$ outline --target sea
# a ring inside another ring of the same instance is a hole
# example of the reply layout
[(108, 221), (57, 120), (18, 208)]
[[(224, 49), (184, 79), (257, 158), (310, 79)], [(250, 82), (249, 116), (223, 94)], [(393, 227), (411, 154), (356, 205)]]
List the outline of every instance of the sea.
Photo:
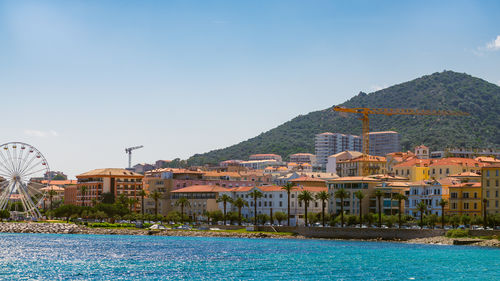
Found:
[(231, 238), (97, 235), (31, 234), (0, 234), (0, 280), (500, 280), (500, 249), (464, 246), (424, 245), (384, 242), (336, 241), (328, 240), (262, 239)]

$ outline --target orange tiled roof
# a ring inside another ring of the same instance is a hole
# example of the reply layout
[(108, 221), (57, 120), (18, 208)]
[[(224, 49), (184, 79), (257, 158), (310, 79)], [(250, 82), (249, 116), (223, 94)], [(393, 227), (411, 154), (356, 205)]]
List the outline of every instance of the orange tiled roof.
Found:
[(224, 192), (231, 191), (231, 189), (229, 188), (224, 188), (219, 186), (213, 185), (192, 185), (194, 186), (190, 186), (172, 191), (172, 193), (180, 193), (199, 192)]
[(378, 182), (379, 180), (374, 178), (368, 177), (358, 176), (355, 176), (351, 177), (342, 177), (331, 180), (333, 182), (337, 182), (354, 181), (367, 181)]
[[(51, 180), (50, 183), (52, 185), (64, 185), (77, 184), (77, 180)], [(48, 183), (48, 180), (42, 180), (43, 185)]]
[(394, 168), (403, 167), (410, 167), (419, 165), (421, 167), (426, 167), (430, 165), (431, 161), (431, 159), (423, 159), (413, 158), (404, 162), (394, 165)]
[(105, 168), (101, 169), (96, 169), (76, 176), (77, 178), (82, 177), (95, 177), (93, 176), (102, 177), (114, 176), (117, 177), (143, 177), (143, 175), (124, 169), (120, 168)]
[(474, 183), (470, 182), (466, 182), (468, 183), (457, 183), (449, 187), (461, 188), (470, 187), (481, 187), (481, 183), (479, 182)]
[(468, 158), (448, 157), (450, 158), (435, 159), (431, 159), (430, 167), (431, 166), (435, 166), (452, 165), (473, 166), (477, 166), (481, 167), (487, 164), (483, 163), (482, 163), (473, 159)]
[(325, 182), (325, 180), (317, 178), (314, 178), (306, 176), (301, 176), (301, 177), (294, 179), (290, 180), (290, 182)]
[(462, 172), (460, 173), (451, 175), (448, 177), (480, 177), (482, 176), (476, 173), (470, 172)]
[(500, 163), (495, 163), (488, 165), (484, 166), (484, 168), (500, 168)]
[(254, 155), (250, 155), (250, 157), (258, 157), (265, 156), (263, 157), (268, 156), (280, 156), (276, 154), (252, 154)]
[(298, 153), (290, 155), (291, 156), (314, 156), (313, 154), (309, 153)]

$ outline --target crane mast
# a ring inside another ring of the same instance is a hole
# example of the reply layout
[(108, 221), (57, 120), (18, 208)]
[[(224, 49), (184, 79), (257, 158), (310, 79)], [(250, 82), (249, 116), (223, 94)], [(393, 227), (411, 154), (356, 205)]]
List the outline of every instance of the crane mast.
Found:
[(347, 113), (354, 113), (360, 115), (358, 119), (362, 121), (362, 152), (363, 154), (362, 171), (361, 175), (364, 176), (369, 174), (369, 168), (366, 162), (369, 160), (369, 114), (379, 114), (388, 116), (397, 115), (407, 115), (450, 116), (468, 116), (469, 113), (457, 111), (439, 110), (406, 109), (382, 108), (348, 108), (336, 106), (332, 109), (335, 111)]
[(130, 170), (131, 166), (131, 164), (132, 160), (131, 162), (132, 152), (134, 150), (139, 149), (145, 147), (142, 145), (138, 145), (140, 146), (128, 147), (130, 148), (125, 148), (125, 151), (128, 155), (128, 167)]

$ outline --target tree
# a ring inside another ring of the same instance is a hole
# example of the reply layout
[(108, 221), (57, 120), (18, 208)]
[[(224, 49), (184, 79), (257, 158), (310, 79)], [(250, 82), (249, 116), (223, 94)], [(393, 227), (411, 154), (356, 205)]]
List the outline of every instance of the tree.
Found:
[(146, 190), (141, 189), (138, 193), (137, 195), (141, 197), (141, 214), (144, 215), (144, 199), (147, 195), (145, 191)]
[(453, 228), (459, 227), (458, 226), (460, 222), (460, 216), (455, 214), (456, 215), (452, 215), (449, 219), (449, 221)]
[(174, 223), (182, 221), (180, 213), (176, 211), (171, 211), (166, 215), (165, 219), (170, 222), (174, 222)]
[(162, 193), (161, 193), (157, 191), (153, 191), (153, 192), (149, 194), (149, 198), (153, 199), (155, 203), (155, 215), (158, 215), (158, 200), (162, 198)]
[(281, 225), (281, 222), (287, 219), (287, 214), (278, 211), (273, 214), (275, 220), (278, 221), (278, 224)]
[(233, 202), (233, 199), (229, 196), (227, 194), (223, 194), (223, 195), (218, 197), (216, 201), (218, 203), (223, 202), (223, 205), (224, 225), (226, 225), (226, 206), (228, 202), (231, 203)]
[(181, 208), (181, 222), (184, 222), (184, 209), (185, 205), (186, 207), (190, 206), (190, 201), (185, 197), (180, 197), (175, 203), (176, 206), (180, 206)]
[(444, 229), (445, 223), (445, 213), (444, 211), (445, 207), (448, 203), (448, 201), (444, 199), (441, 199), (438, 204), (439, 204), (440, 207), (441, 205), (441, 210), (442, 212), (441, 217), (442, 229)]
[(304, 202), (304, 207), (305, 215), (304, 213), (305, 221), (305, 226), (308, 226), (308, 222), (307, 211), (308, 206), (310, 201), (314, 200), (313, 196), (312, 195), (309, 191), (305, 190), (303, 190), (298, 196), (299, 203), (300, 202)]
[(400, 193), (395, 193), (397, 194), (394, 194), (393, 198), (398, 201), (398, 228), (401, 228), (402, 224), (402, 201), (404, 201), (408, 200), (408, 197)]
[(254, 201), (254, 225), (257, 225), (257, 199), (263, 197), (263, 194), (257, 189), (253, 189), (250, 195), (252, 197)]
[(427, 211), (427, 206), (425, 202), (424, 201), (420, 201), (417, 205), (417, 209), (420, 213), (420, 225), (421, 229), (423, 228), (424, 224), (423, 220), (425, 212)]
[(463, 214), (460, 218), (461, 223), (464, 225), (469, 225), (471, 221), (471, 219), (469, 215), (464, 214), (464, 216)]
[(438, 220), (438, 216), (435, 214), (431, 214), (427, 216), (426, 217), (426, 221), (427, 225), (433, 229), (434, 229), (435, 225)]
[(375, 192), (375, 195), (377, 199), (378, 209), (378, 227), (380, 228), (382, 224), (382, 205), (381, 199), (383, 195), (383, 192), (379, 189), (378, 188)]
[(362, 201), (365, 196), (363, 192), (360, 190), (358, 191), (356, 191), (354, 195), (358, 199), (359, 205), (359, 219), (360, 227), (361, 227), (363, 223), (362, 208)]
[(234, 199), (233, 205), (238, 208), (238, 224), (241, 225), (241, 211), (244, 206), (248, 206), (248, 202), (243, 199), (239, 197), (235, 200)]
[(51, 189), (48, 192), (49, 199), (50, 205), (50, 210), (54, 209), (53, 208), (53, 197), (57, 195), (57, 192), (55, 190)]
[(134, 198), (128, 198), (127, 203), (128, 203), (130, 212), (132, 212), (133, 207), (138, 203), (138, 199)]
[(0, 210), (0, 217), (2, 220), (10, 218), (10, 211), (6, 209), (2, 210)]
[(270, 220), (270, 216), (266, 214), (259, 214), (257, 217), (259, 222), (263, 225), (268, 221)]
[(325, 225), (325, 202), (330, 198), (330, 194), (327, 193), (329, 192), (324, 191), (320, 191), (322, 192), (317, 193), (315, 197), (316, 200), (321, 200), (322, 204), (322, 222), (323, 228)]
[(341, 200), (340, 207), (341, 205), (341, 210), (340, 214), (341, 218), (341, 227), (344, 227), (344, 199), (348, 198), (349, 196), (348, 192), (343, 188), (339, 188), (341, 189), (336, 190), (334, 194), (334, 197)]
[(87, 186), (86, 185), (82, 185), (81, 187), (80, 185), (80, 190), (82, 198), (82, 206), (85, 206), (85, 197), (87, 189)]
[(287, 225), (290, 226), (290, 200), (291, 190), (292, 192), (294, 185), (295, 187), (295, 183), (291, 182), (288, 182), (281, 188), (287, 192), (288, 201), (287, 212)]

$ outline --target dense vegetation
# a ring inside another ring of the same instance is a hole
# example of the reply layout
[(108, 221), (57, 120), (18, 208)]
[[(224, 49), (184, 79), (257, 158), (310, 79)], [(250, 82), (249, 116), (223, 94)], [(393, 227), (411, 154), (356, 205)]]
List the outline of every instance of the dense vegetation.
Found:
[[(492, 147), (497, 148), (500, 144), (500, 87), (470, 75), (448, 71), (444, 71), (403, 83), (369, 94), (362, 92), (341, 105), (347, 107), (373, 107), (457, 110), (471, 113), (470, 117), (410, 116), (373, 116), (370, 120), (370, 131), (397, 130), (402, 135), (402, 149), (409, 150), (417, 145), (424, 144), (435, 150), (456, 146), (465, 147)], [(257, 153), (276, 153), (287, 159), (290, 154), (301, 152), (309, 152), (314, 153), (314, 135), (326, 131), (361, 135), (361, 122), (353, 115), (345, 117), (336, 112), (329, 110), (322, 110), (299, 116), (269, 131), (230, 147), (192, 156), (188, 161), (190, 165), (214, 163), (229, 159), (247, 159), (250, 154)]]

